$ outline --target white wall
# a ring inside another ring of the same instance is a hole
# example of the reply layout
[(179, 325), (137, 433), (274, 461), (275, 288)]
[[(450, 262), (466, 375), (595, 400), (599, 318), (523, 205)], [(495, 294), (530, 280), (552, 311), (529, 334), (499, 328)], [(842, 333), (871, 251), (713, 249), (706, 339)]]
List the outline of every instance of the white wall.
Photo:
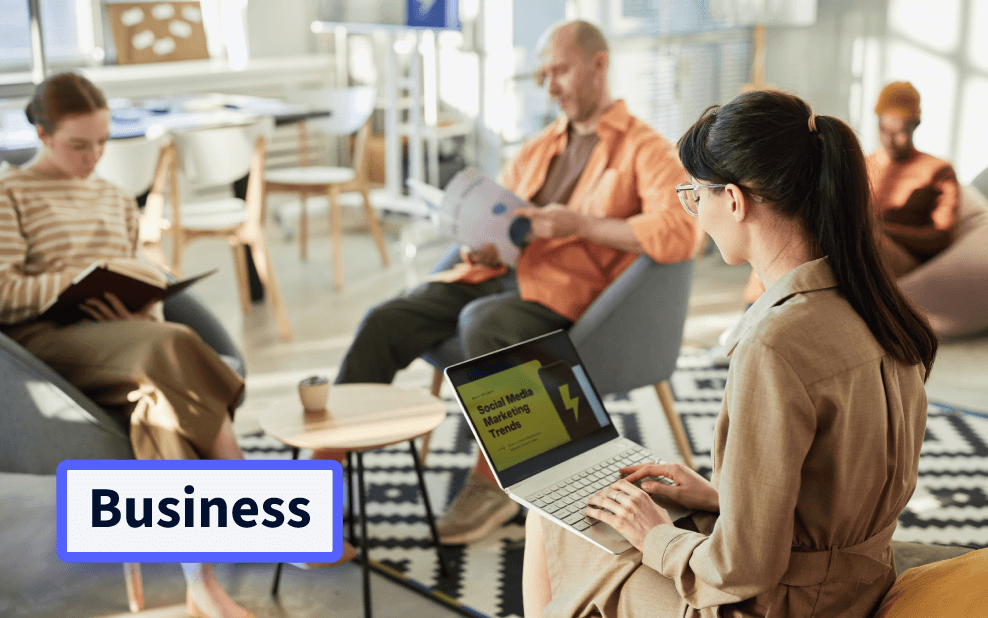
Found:
[(251, 58), (266, 58), (307, 54), (315, 51), (314, 38), (309, 26), (315, 17), (317, 0), (248, 0), (246, 16), (249, 54)]

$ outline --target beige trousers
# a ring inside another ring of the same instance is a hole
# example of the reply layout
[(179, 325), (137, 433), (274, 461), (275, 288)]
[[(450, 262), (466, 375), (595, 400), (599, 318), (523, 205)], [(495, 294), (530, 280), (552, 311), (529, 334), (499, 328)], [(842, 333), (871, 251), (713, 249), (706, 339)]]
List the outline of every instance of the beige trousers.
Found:
[[(718, 608), (699, 610), (690, 607), (676, 589), (674, 582), (641, 563), (642, 553), (633, 548), (615, 556), (602, 550), (558, 525), (539, 517), (545, 548), (552, 598), (542, 614), (542, 618), (585, 618), (601, 616), (605, 618), (662, 617), (715, 618), (718, 614)], [(687, 518), (676, 522), (676, 526), (696, 531), (696, 526)]]
[(112, 322), (82, 322), (67, 326), (39, 322), (6, 330), (9, 336), (43, 361), (124, 424), (129, 424), (131, 440), (137, 459), (200, 459), (212, 446), (226, 415), (230, 414), (244, 387), (242, 379), (191, 329), (178, 323), (139, 321), (116, 321)]

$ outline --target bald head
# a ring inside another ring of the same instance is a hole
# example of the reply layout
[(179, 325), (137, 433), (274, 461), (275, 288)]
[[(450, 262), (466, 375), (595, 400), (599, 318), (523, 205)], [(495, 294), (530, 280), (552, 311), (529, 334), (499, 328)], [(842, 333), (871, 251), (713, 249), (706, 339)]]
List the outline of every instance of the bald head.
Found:
[[(573, 48), (578, 51), (583, 58), (588, 60), (599, 52), (609, 53), (609, 46), (605, 37), (598, 27), (588, 21), (577, 20), (560, 24), (553, 29), (548, 39), (548, 48), (551, 48), (553, 44), (562, 44)], [(544, 54), (548, 49), (542, 49)]]

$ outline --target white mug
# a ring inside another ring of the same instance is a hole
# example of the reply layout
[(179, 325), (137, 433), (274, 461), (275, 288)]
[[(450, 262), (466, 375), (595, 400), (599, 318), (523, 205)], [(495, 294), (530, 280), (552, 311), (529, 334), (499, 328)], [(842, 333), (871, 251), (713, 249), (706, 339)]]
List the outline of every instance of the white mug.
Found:
[(310, 412), (321, 411), (325, 410), (328, 399), (330, 385), (328, 377), (323, 375), (312, 375), (300, 381), (298, 386), (300, 399), (305, 411)]

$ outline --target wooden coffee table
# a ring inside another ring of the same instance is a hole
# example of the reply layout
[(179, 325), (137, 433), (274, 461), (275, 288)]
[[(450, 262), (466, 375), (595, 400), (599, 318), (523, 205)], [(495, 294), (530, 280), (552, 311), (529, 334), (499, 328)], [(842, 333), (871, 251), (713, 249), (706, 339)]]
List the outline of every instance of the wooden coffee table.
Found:
[[(446, 417), (445, 407), (439, 399), (423, 391), (378, 384), (331, 385), (327, 412), (313, 413), (305, 412), (298, 401), (292, 407), (278, 407), (263, 414), (259, 422), (267, 434), (292, 447), (293, 459), (297, 459), (301, 448), (316, 449), (325, 448), (346, 450), (350, 542), (362, 549), (363, 588), (365, 616), (372, 616), (367, 545), (367, 516), (362, 453), (405, 441), (408, 442), (442, 574), (448, 576), (448, 569), (440, 547), (438, 535), (414, 439), (433, 431)], [(361, 511), (359, 543), (355, 538), (354, 529), (353, 471), (355, 467), (357, 478), (357, 494)], [(271, 593), (277, 596), (282, 564), (278, 563)]]

